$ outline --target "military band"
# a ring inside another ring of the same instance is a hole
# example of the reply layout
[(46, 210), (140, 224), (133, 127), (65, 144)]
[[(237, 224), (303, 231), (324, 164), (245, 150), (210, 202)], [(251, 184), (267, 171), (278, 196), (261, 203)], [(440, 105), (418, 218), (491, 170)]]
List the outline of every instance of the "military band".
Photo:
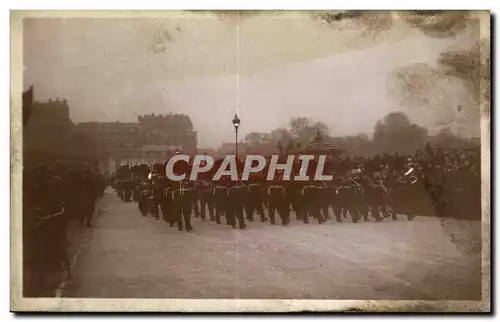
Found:
[[(267, 168), (250, 176), (246, 181), (231, 181), (229, 176), (213, 181), (210, 173), (196, 181), (189, 181), (189, 174), (184, 181), (169, 181), (161, 170), (164, 165), (158, 164), (141, 174), (133, 167), (123, 172), (131, 175), (116, 179), (115, 186), (118, 194), (123, 201), (128, 202), (127, 196), (138, 195), (138, 207), (142, 215), (149, 215), (157, 219), (161, 217), (172, 226), (176, 225), (179, 230), (192, 231), (191, 216), (221, 224), (224, 217), (227, 226), (242, 229), (247, 227), (246, 222), (253, 222), (255, 213), (261, 221), (275, 226), (279, 217), (281, 225), (288, 225), (295, 213), (295, 220), (308, 224), (312, 222), (322, 224), (334, 218), (337, 223), (348, 219), (353, 223), (364, 221), (382, 221), (387, 218), (398, 219), (402, 215), (411, 221), (418, 215), (430, 216), (455, 217), (462, 219), (475, 219), (480, 213), (480, 193), (470, 187), (478, 187), (480, 183), (480, 173), (476, 165), (479, 159), (477, 151), (445, 151), (439, 148), (428, 148), (412, 156), (389, 155), (366, 158), (331, 159), (325, 166), (335, 177), (329, 181), (293, 181), (293, 177), (299, 175), (301, 168), (294, 165), (289, 181), (283, 180), (283, 171), (277, 171), (273, 180), (266, 181)], [(305, 172), (313, 178), (314, 159)], [(472, 202), (462, 205), (466, 194)], [(189, 166), (180, 172), (189, 173)]]

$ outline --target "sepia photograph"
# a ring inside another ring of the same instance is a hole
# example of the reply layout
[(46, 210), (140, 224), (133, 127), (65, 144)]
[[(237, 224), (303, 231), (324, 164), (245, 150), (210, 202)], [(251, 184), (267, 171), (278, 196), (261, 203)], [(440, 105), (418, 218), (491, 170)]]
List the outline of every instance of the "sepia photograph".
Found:
[(206, 10), (152, 11), (11, 11), (11, 311), (92, 312), (491, 312), (490, 221), (490, 11), (378, 11)]

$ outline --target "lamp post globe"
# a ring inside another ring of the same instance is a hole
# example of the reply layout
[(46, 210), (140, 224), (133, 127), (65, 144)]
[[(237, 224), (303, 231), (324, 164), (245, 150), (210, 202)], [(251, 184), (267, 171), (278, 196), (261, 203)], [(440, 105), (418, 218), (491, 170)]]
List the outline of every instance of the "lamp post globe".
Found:
[(232, 121), (234, 127), (236, 131), (237, 131), (241, 123), (241, 121), (238, 117), (236, 113)]
[(236, 138), (235, 147), (235, 157), (237, 160), (238, 156), (238, 130), (241, 123), (241, 120), (239, 119), (237, 114), (236, 113), (232, 121), (233, 125), (235, 129), (235, 140)]

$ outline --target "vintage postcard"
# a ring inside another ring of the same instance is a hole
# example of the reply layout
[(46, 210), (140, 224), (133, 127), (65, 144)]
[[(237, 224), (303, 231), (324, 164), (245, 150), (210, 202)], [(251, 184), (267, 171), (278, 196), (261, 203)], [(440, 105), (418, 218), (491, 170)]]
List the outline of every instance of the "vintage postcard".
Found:
[(330, 311), (335, 312), (490, 312), (490, 13), (486, 11), (15, 11), (11, 12), (11, 179), (11, 311), (262, 312)]

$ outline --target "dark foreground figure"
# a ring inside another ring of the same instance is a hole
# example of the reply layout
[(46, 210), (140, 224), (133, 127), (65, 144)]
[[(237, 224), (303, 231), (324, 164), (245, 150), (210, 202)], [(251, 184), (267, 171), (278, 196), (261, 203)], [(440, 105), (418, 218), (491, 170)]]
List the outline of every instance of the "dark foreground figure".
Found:
[(25, 170), (23, 176), (23, 293), (25, 297), (53, 296), (55, 284), (61, 281), (56, 277), (62, 272), (70, 273), (70, 265), (67, 251), (72, 237), (69, 232), (74, 232), (85, 227), (91, 227), (97, 199), (103, 196), (105, 185), (104, 180), (98, 171), (94, 168), (55, 165), (53, 166), (43, 166)]

